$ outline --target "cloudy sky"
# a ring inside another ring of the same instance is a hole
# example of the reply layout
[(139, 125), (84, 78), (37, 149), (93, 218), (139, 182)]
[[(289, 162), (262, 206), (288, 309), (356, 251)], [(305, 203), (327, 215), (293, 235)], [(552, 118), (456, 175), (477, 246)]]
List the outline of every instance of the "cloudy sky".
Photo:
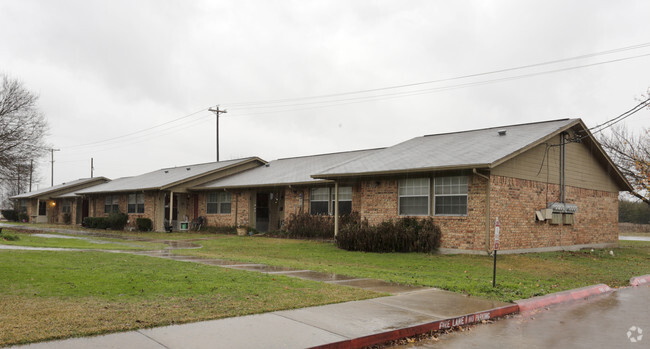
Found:
[[(646, 1), (345, 1), (230, 1), (92, 0), (64, 1), (0, 0), (0, 72), (22, 81), (27, 88), (40, 96), (40, 106), (51, 126), (47, 142), (55, 149), (54, 184), (90, 176), (90, 158), (95, 158), (95, 176), (114, 178), (135, 175), (161, 168), (215, 161), (215, 116), (207, 109), (218, 104), (228, 112), (220, 117), (220, 160), (256, 156), (269, 160), (287, 157), (389, 146), (420, 135), (580, 116), (591, 128), (633, 107), (650, 86), (650, 3)], [(628, 127), (650, 127), (650, 112), (646, 110), (626, 119)], [(50, 186), (50, 157), (39, 159), (40, 187)]]

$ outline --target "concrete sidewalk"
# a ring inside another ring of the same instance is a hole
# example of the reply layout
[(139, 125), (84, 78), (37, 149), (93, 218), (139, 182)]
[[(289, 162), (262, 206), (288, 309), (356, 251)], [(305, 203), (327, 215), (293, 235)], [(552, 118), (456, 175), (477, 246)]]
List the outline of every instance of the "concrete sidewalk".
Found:
[(383, 341), (382, 334), (393, 333), (397, 330), (437, 323), (449, 327), (468, 322), (466, 314), (478, 321), (493, 317), (490, 312), (496, 308), (516, 309), (516, 305), (481, 299), (435, 289), (423, 289), (387, 297), (270, 313), (140, 330), (93, 337), (79, 338), (33, 344), (19, 347), (32, 349), (47, 348), (137, 348), (141, 349), (180, 348), (306, 348), (319, 346), (350, 347), (351, 340), (371, 336), (367, 339)]
[[(219, 267), (282, 275), (388, 293), (392, 296), (366, 300), (254, 315), (132, 331), (99, 336), (38, 343), (18, 347), (23, 348), (195, 348), (306, 348), (311, 347), (356, 348), (436, 330), (477, 322), (517, 311), (518, 305), (467, 296), (437, 289), (399, 285), (371, 279), (360, 279), (342, 275), (320, 273), (307, 270), (298, 270), (217, 259), (205, 259), (174, 254), (167, 250), (154, 251), (132, 251), (127, 253), (212, 265)], [(21, 228), (37, 231), (62, 231), (58, 229), (21, 226)], [(84, 234), (79, 231), (73, 231), (75, 235)]]

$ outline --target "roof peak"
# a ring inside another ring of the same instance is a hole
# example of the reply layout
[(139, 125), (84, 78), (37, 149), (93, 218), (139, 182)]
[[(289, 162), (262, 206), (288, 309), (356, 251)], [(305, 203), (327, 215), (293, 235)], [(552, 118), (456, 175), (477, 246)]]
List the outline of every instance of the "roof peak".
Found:
[(368, 151), (370, 151), (386, 149), (386, 147), (381, 147), (377, 148), (361, 149), (357, 150), (345, 151), (329, 153), (324, 153), (320, 154), (310, 155), (297, 156), (293, 157), (279, 158), (273, 161), (283, 160), (287, 160), (305, 158), (320, 157), (318, 156), (336, 155), (350, 153)]
[(510, 127), (525, 126), (531, 125), (548, 123), (557, 122), (563, 121), (578, 120), (578, 118), (562, 118), (564, 119), (559, 119), (543, 121), (515, 124), (506, 125), (489, 127), (469, 130), (456, 131), (439, 133), (435, 134), (428, 134), (421, 137), (428, 137), (445, 135), (465, 133), (471, 132), (491, 130), (497, 129), (501, 129)]

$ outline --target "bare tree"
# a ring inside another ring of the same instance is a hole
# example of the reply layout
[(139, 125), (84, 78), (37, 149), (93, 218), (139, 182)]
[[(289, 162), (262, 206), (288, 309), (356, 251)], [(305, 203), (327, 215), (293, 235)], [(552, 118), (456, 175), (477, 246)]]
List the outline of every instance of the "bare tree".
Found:
[(644, 129), (640, 133), (635, 134), (622, 125), (616, 125), (611, 127), (609, 134), (600, 136), (599, 141), (615, 163), (626, 177), (634, 189), (634, 190), (630, 193), (650, 206), (650, 129)]
[(0, 184), (5, 192), (13, 194), (16, 190), (25, 192), (28, 188), (23, 185), (28, 178), (28, 169), (30, 160), (34, 160), (45, 154), (44, 136), (47, 130), (47, 123), (43, 114), (37, 107), (38, 96), (27, 90), (20, 81), (12, 79), (1, 73), (2, 85), (0, 89)]

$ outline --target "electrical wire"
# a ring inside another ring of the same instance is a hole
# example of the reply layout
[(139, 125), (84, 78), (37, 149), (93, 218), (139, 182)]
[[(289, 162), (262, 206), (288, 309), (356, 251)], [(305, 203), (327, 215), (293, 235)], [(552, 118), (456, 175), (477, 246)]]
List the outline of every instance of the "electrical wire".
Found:
[[(322, 95), (252, 102), (229, 103), (228, 107), (232, 106), (231, 113), (237, 113), (243, 110), (257, 109), (290, 108), (286, 109), (270, 110), (237, 114), (237, 116), (248, 116), (273, 113), (281, 113), (322, 108), (381, 100), (414, 96), (445, 91), (454, 89), (470, 87), (493, 83), (525, 78), (583, 68), (650, 56), (650, 54), (645, 54), (582, 65), (508, 77), (491, 79), (452, 85), (406, 91), (387, 93), (377, 95), (361, 96), (339, 99), (334, 99), (319, 101), (308, 101), (313, 99), (335, 97), (390, 90), (469, 78), (525, 69), (575, 60), (616, 53), (631, 50), (650, 47), (650, 42), (636, 45), (588, 54), (538, 63), (491, 71), (443, 79), (378, 88)], [(97, 141), (63, 147), (66, 151), (73, 149), (90, 146), (101, 145), (139, 134), (154, 130), (160, 127), (171, 124), (209, 110), (204, 108), (197, 111), (163, 123), (123, 135)], [(267, 105), (287, 102), (291, 101), (304, 101), (308, 102), (273, 105)], [(295, 106), (311, 106), (304, 108), (291, 108)]]
[(381, 91), (386, 90), (403, 88), (450, 81), (494, 74), (554, 64), (581, 59), (616, 53), (641, 48), (650, 47), (650, 42), (609, 50), (560, 59), (508, 68), (479, 73), (465, 75), (454, 77), (407, 84), (397, 85), (385, 87), (344, 92), (304, 97), (289, 98), (248, 102), (223, 103), (231, 107), (239, 106), (280, 103), (284, 102), (323, 98), (335, 97), (347, 95)]

